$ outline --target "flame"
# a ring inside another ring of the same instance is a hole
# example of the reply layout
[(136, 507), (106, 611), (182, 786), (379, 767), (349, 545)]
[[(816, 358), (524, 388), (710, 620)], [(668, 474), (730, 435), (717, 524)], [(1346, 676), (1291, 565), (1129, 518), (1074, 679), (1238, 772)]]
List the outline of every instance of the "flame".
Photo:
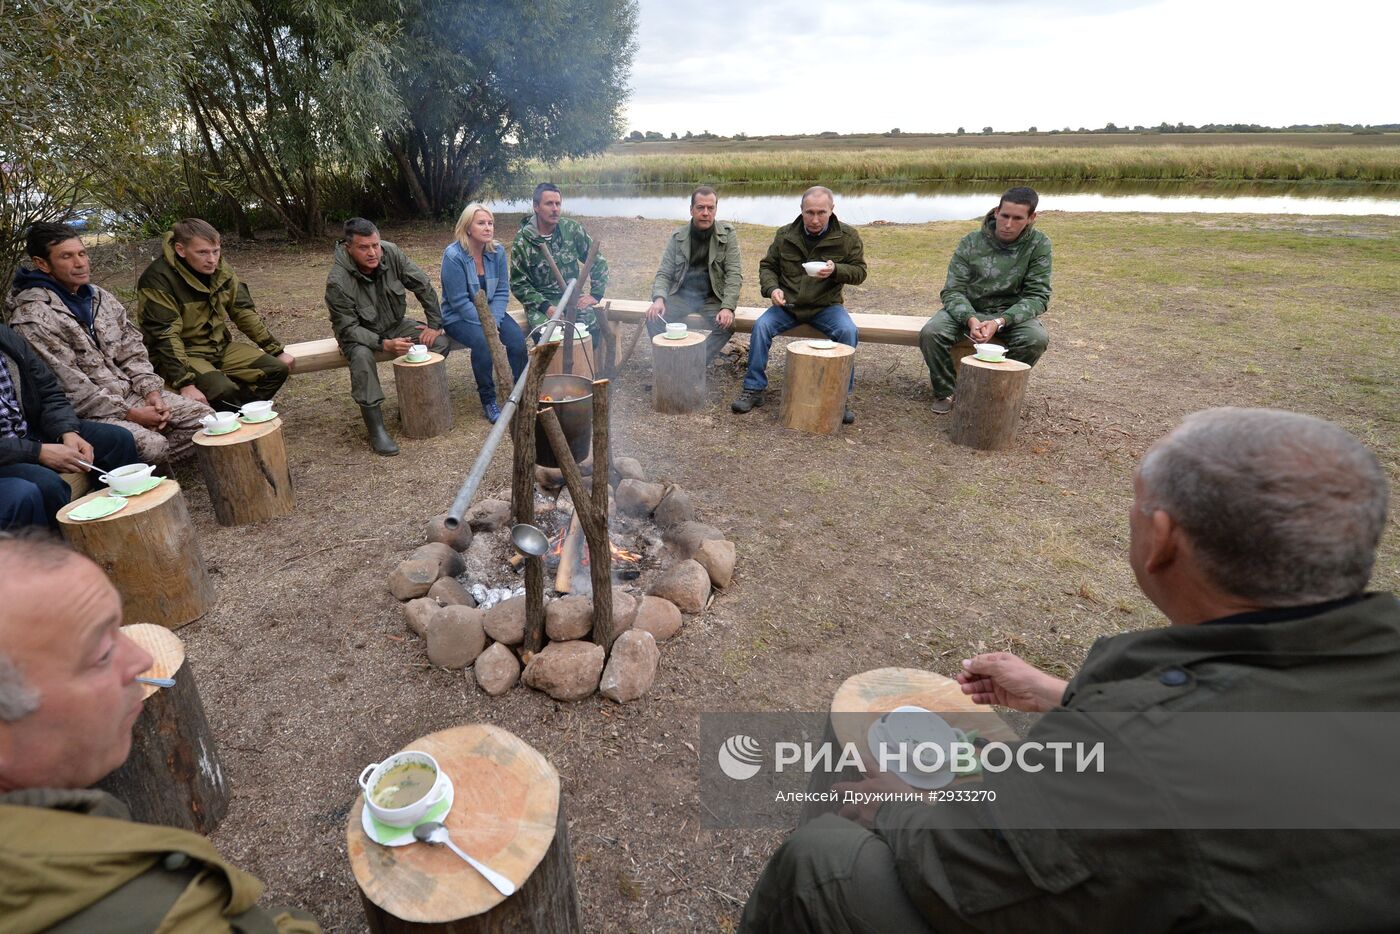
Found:
[[(610, 542), (611, 555), (614, 563), (624, 563), (637, 564), (642, 561), (643, 556), (637, 553), (621, 548), (614, 543)], [(588, 558), (587, 549), (585, 548), (581, 560), (582, 566), (588, 566), (590, 562)]]

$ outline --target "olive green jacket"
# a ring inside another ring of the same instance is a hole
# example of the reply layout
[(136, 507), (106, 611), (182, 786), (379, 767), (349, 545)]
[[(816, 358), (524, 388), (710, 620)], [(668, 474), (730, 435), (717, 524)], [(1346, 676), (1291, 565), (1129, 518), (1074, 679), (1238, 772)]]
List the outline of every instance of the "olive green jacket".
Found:
[[(734, 310), (737, 306), (743, 281), (738, 236), (730, 222), (716, 221), (708, 250), (708, 274), (711, 287), (720, 300), (720, 308)], [(683, 283), (690, 264), (691, 227), (689, 223), (677, 230), (668, 241), (652, 287), (651, 298), (667, 298), (677, 293)]]
[(141, 932), (245, 932), (249, 934), (312, 934), (321, 930), (317, 924), (288, 912), (275, 915), (256, 906), (263, 883), (227, 863), (204, 837), (178, 828), (132, 822), (124, 805), (106, 793), (92, 790), (34, 789), (0, 795), (0, 928), (9, 934), (45, 931), (63, 934)]
[(187, 361), (190, 356), (217, 361), (232, 340), (226, 320), (231, 320), (235, 326), (265, 353), (276, 355), (283, 351), (283, 344), (271, 334), (255, 307), (246, 285), (239, 280), (229, 265), (221, 260), (206, 286), (174, 251), (173, 234), (166, 234), (163, 244), (163, 255), (148, 266), (138, 281), (137, 319), (155, 371), (174, 390), (194, 382), (196, 374)]
[(407, 315), (407, 292), (412, 291), (423, 307), (427, 325), (437, 331), (443, 327), (439, 296), (427, 275), (393, 243), (381, 240), (382, 254), (380, 265), (372, 277), (361, 273), (341, 241), (335, 248), (333, 264), (327, 278), (325, 299), (334, 333), (342, 349), (354, 344), (361, 344), (379, 351), (386, 336), (395, 332)]
[[(775, 288), (782, 288), (786, 301), (786, 310), (800, 321), (807, 320), (826, 307), (844, 304), (843, 285), (857, 285), (865, 280), (867, 273), (861, 238), (854, 228), (843, 226), (833, 213), (826, 235), (813, 243), (805, 236), (803, 220), (800, 215), (793, 223), (779, 229), (760, 265), (760, 292), (766, 299)], [(802, 266), (804, 262), (831, 260), (835, 265), (832, 275), (824, 279), (808, 276)]]
[(994, 209), (986, 215), (980, 228), (963, 237), (950, 260), (944, 287), (940, 295), (944, 310), (959, 324), (965, 324), (974, 314), (983, 320), (1003, 316), (1007, 327), (1038, 317), (1047, 310), (1051, 294), (1052, 252), (1050, 238), (1033, 226), (1026, 228), (1016, 240), (1006, 245), (996, 238)]
[[(1392, 894), (1400, 868), (1400, 833), (1390, 830), (1083, 830), (1016, 829), (998, 815), (1004, 804), (987, 805), (981, 829), (949, 828), (955, 806), (890, 802), (877, 811), (875, 831), (891, 846), (902, 886), (934, 929), (941, 931), (1400, 931), (1400, 901)], [(1138, 631), (1097, 640), (1058, 708), (1041, 718), (1026, 738), (1042, 742), (1097, 743), (1131, 755), (1107, 754), (1143, 814), (1196, 814), (1209, 802), (1207, 782), (1185, 789), (1167, 778), (1186, 774), (1208, 777), (1219, 763), (1186, 744), (1161, 739), (1178, 715), (1227, 712), (1400, 711), (1400, 605), (1391, 593), (1375, 593), (1351, 604), (1300, 618), (1250, 624), (1226, 622)], [(1043, 782), (1014, 769), (985, 777), (983, 787), (998, 790), (998, 800), (1065, 814), (1064, 807), (1098, 808), (1101, 799), (1085, 797), (1084, 776), (1067, 772), (1061, 779), (1046, 768)], [(1281, 778), (1260, 773), (1260, 785)]]

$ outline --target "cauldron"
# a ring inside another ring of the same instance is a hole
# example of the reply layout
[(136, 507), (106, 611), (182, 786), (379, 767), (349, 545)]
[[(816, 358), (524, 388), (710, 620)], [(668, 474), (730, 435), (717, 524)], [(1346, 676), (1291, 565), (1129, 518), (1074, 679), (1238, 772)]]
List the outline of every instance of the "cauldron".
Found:
[[(574, 460), (581, 462), (588, 458), (591, 444), (592, 400), (591, 381), (586, 377), (563, 374), (545, 376), (541, 382), (540, 395), (563, 401), (539, 401), (540, 408), (554, 408)], [(542, 425), (537, 418), (535, 429), (536, 461), (540, 466), (557, 469), (559, 465)]]

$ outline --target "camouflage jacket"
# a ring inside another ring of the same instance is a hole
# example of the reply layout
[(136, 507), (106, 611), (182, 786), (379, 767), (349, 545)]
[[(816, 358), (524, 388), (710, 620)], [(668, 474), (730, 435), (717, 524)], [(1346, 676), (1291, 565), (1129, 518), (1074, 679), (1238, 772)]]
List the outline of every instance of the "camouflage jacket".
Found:
[(257, 312), (247, 288), (222, 259), (206, 285), (175, 253), (171, 234), (165, 235), (162, 256), (145, 269), (138, 282), (137, 318), (155, 370), (175, 390), (193, 382), (197, 373), (188, 365), (188, 356), (217, 359), (232, 340), (225, 319), (231, 320), (243, 334), (266, 353), (277, 355), (284, 347), (269, 331)]
[(949, 264), (945, 285), (940, 296), (945, 311), (961, 325), (974, 314), (982, 318), (1003, 316), (1008, 327), (1042, 315), (1048, 306), (1051, 293), (1052, 253), (1050, 239), (1032, 225), (1010, 244), (1000, 243), (995, 234), (995, 209), (984, 218), (981, 228), (962, 238)]
[[(776, 288), (781, 288), (785, 295), (787, 311), (800, 321), (804, 321), (828, 306), (844, 304), (843, 285), (857, 285), (865, 280), (867, 273), (862, 240), (855, 229), (841, 224), (833, 213), (827, 231), (820, 239), (812, 241), (805, 235), (803, 218), (799, 215), (793, 223), (779, 229), (766, 255), (760, 262), (760, 292), (766, 298)], [(833, 275), (822, 279), (808, 276), (802, 266), (805, 261), (829, 261), (835, 264)]]
[(109, 292), (93, 284), (93, 330), (85, 328), (51, 289), (34, 285), (13, 293), (6, 302), (12, 327), (21, 334), (52, 371), (78, 416), (89, 420), (125, 419), (129, 408), (143, 404), (146, 394), (163, 389), (164, 381), (154, 371), (140, 334), (123, 305)]
[(315, 934), (321, 928), (300, 913), (267, 911), (257, 906), (263, 883), (225, 861), (206, 838), (186, 830), (131, 821), (124, 805), (108, 794), (93, 790), (33, 789), (0, 795), (0, 914), (7, 934), (35, 932), (157, 931), (239, 932), (243, 934)]
[[(525, 309), (530, 327), (536, 327), (546, 320), (548, 306), (557, 305), (563, 292), (544, 254), (543, 244), (547, 246), (565, 282), (578, 276), (593, 242), (583, 226), (570, 218), (562, 217), (549, 237), (542, 236), (535, 225), (535, 218), (532, 214), (521, 227), (511, 247), (510, 282), (512, 293)], [(599, 301), (603, 298), (608, 280), (608, 266), (600, 251), (591, 270), (589, 285), (590, 294)], [(579, 313), (578, 321), (591, 324), (595, 317), (590, 309)]]
[[(720, 302), (720, 309), (736, 309), (743, 281), (738, 236), (732, 225), (723, 221), (716, 221), (709, 242), (707, 261), (710, 285)], [(690, 265), (691, 235), (691, 224), (687, 223), (676, 231), (668, 241), (652, 287), (652, 298), (667, 298), (676, 294), (681, 288)]]
[(326, 282), (325, 299), (335, 337), (342, 347), (360, 343), (377, 351), (382, 350), (382, 340), (404, 322), (407, 312), (407, 292), (412, 291), (422, 305), (428, 326), (436, 330), (443, 327), (440, 300), (431, 280), (399, 247), (389, 241), (381, 241), (382, 253), (380, 265), (371, 277), (360, 271), (342, 241), (336, 244), (333, 263)]

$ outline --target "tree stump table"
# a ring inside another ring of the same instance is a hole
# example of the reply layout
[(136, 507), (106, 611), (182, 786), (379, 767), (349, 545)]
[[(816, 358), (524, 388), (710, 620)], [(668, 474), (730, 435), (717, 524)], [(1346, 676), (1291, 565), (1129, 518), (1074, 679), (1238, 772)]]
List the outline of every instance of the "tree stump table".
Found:
[(1000, 450), (1012, 445), (1022, 410), (1031, 367), (1026, 363), (1010, 360), (993, 363), (970, 356), (963, 359), (958, 370), (953, 411), (949, 427), (949, 439), (960, 445), (983, 450)]
[(854, 364), (854, 347), (838, 343), (830, 347), (815, 346), (812, 340), (796, 340), (787, 345), (784, 381), (780, 407), (780, 422), (785, 428), (819, 434), (831, 434), (841, 426)]
[(653, 402), (655, 411), (666, 414), (684, 414), (697, 411), (705, 407), (707, 392), (706, 377), (705, 334), (689, 331), (682, 338), (670, 339), (662, 335), (653, 336)]
[(243, 424), (236, 430), (225, 434), (209, 435), (200, 430), (193, 437), (198, 463), (218, 522), (227, 527), (254, 523), (291, 514), (295, 508), (295, 499), (282, 432), (282, 421), (279, 417), (256, 424)]
[(473, 724), (433, 733), (403, 747), (431, 753), (454, 784), (454, 801), (443, 821), (458, 847), (511, 880), (518, 890), (507, 899), (450, 849), (416, 842), (396, 847), (383, 846), (370, 839), (362, 827), (363, 795), (358, 797), (347, 822), (347, 844), (352, 871), (360, 888), (370, 931), (457, 934), (472, 932), (572, 932), (580, 930), (578, 900), (557, 772), (542, 755), (511, 733), (491, 725)]
[(445, 357), (437, 352), (430, 352), (426, 361), (412, 362), (402, 355), (393, 361), (401, 427), (407, 437), (420, 439), (435, 437), (451, 430), (453, 426), (453, 416)]
[(128, 806), (134, 820), (183, 828), (207, 835), (216, 827), (228, 810), (231, 793), (198, 691), (193, 670), (186, 660), (182, 640), (169, 630), (149, 623), (124, 626), (121, 631), (153, 656), (153, 665), (142, 674), (149, 677), (174, 678), (177, 683), (170, 689), (144, 685), (144, 708), (133, 729), (131, 752), (121, 767), (94, 786), (114, 795)]
[[(1017, 733), (987, 706), (977, 704), (964, 694), (956, 680), (923, 669), (883, 668), (864, 672), (848, 678), (838, 689), (832, 701), (824, 742), (838, 750), (848, 743), (860, 750), (863, 758), (868, 758), (868, 732), (873, 723), (883, 715), (901, 706), (917, 706), (936, 713), (953, 726), (967, 731), (976, 730), (982, 739), (1010, 743), (1019, 740)], [(827, 792), (837, 781), (859, 781), (864, 777), (858, 769), (850, 768), (839, 774), (823, 770), (813, 770), (808, 792)], [(802, 823), (839, 808), (839, 802), (810, 801), (803, 810)]]
[(214, 593), (179, 484), (166, 478), (150, 491), (130, 498), (126, 506), (107, 517), (84, 521), (68, 517), (75, 508), (96, 498), (110, 495), (102, 489), (62, 507), (57, 516), (62, 535), (74, 549), (90, 558), (104, 570), (122, 597), (124, 616), (128, 621), (154, 623), (173, 629), (204, 616), (213, 605)]

